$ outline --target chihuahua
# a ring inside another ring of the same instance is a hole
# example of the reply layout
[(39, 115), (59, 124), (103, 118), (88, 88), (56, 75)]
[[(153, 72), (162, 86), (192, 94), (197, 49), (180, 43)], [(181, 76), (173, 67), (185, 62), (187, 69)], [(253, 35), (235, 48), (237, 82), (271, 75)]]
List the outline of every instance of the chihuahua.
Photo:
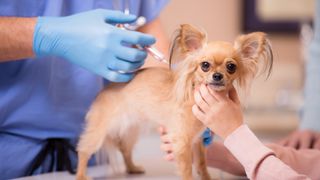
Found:
[(193, 94), (195, 89), (202, 84), (208, 85), (215, 91), (227, 91), (235, 81), (242, 89), (248, 87), (251, 81), (261, 69), (259, 64), (263, 64), (266, 70), (271, 71), (273, 58), (271, 47), (265, 33), (259, 32), (242, 35), (235, 40), (234, 44), (220, 41), (208, 43), (206, 34), (197, 28), (184, 23), (176, 32), (171, 46), (170, 63), (175, 59), (181, 59), (174, 69), (154, 67), (139, 70), (134, 78), (128, 83), (114, 83), (109, 85), (99, 93), (86, 116), (86, 126), (78, 145), (78, 158), (77, 179), (87, 179), (86, 171), (89, 158), (102, 147), (106, 146), (118, 149), (123, 157), (127, 173), (143, 173), (144, 169), (133, 162), (132, 157), (132, 151), (138, 137), (140, 127), (144, 126), (146, 122), (150, 121), (165, 125), (169, 133), (172, 137), (173, 151), (180, 175), (185, 180), (193, 180), (192, 171), (193, 162), (201, 179), (206, 180), (210, 178), (206, 165), (205, 150), (200, 137), (205, 128), (203, 124), (194, 117), (191, 109), (194, 104)]

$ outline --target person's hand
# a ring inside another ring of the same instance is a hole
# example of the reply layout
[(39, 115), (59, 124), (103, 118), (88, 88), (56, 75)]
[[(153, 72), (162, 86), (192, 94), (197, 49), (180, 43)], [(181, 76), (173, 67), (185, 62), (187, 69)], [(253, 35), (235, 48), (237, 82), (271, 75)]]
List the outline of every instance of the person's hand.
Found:
[(284, 146), (292, 147), (296, 149), (319, 149), (320, 151), (320, 133), (315, 131), (309, 130), (297, 130), (277, 143)]
[(192, 108), (193, 113), (197, 119), (201, 121), (204, 125), (208, 127), (216, 134), (224, 139), (236, 129), (243, 124), (243, 117), (240, 102), (236, 91), (233, 86), (229, 92), (219, 92), (212, 90), (209, 86), (201, 85), (199, 89), (194, 93), (195, 103), (196, 103)]
[(49, 55), (58, 56), (68, 60), (73, 63), (78, 65), (107, 79), (114, 82), (124, 82), (128, 81), (133, 77), (133, 73), (119, 73), (118, 71), (130, 72), (142, 66), (147, 55), (145, 51), (133, 48), (132, 45), (146, 46), (155, 43), (155, 38), (150, 35), (132, 31), (123, 30), (112, 25), (119, 23), (131, 23), (137, 18), (133, 15), (126, 15), (118, 11), (104, 10), (100, 9), (64, 17), (39, 17), (35, 29), (34, 35), (33, 50), (37, 56), (44, 56)]
[[(209, 167), (214, 167), (235, 175), (239, 175), (241, 176), (245, 175), (245, 172), (242, 165), (240, 163), (230, 152), (221, 142), (212, 142), (214, 143), (210, 146), (209, 146), (206, 152), (206, 160)], [(164, 159), (168, 161), (174, 161), (174, 156), (173, 151), (172, 142), (169, 135), (168, 135), (165, 127), (161, 125), (158, 129), (158, 130), (161, 136), (161, 147), (160, 145), (161, 150), (165, 152)]]
[[(160, 149), (166, 153), (164, 157), (164, 159), (168, 161), (173, 161), (174, 159), (174, 157), (172, 143), (170, 136), (167, 133), (167, 131), (165, 127), (163, 126), (159, 126), (158, 131), (160, 135), (161, 139), (161, 142)], [(213, 135), (210, 129), (206, 129), (202, 135), (203, 140), (202, 140), (204, 145), (207, 146), (208, 146), (212, 143), (213, 139)]]
[(173, 149), (172, 142), (170, 137), (167, 133), (167, 131), (165, 127), (164, 126), (160, 126), (158, 129), (158, 131), (160, 134), (161, 142), (160, 149), (165, 152), (164, 159), (168, 161), (173, 161), (174, 159)]

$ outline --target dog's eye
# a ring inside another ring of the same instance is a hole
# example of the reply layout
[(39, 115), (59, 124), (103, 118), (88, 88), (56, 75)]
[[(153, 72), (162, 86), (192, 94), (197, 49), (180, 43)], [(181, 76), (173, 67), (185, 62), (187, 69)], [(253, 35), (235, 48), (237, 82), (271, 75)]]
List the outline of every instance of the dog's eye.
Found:
[(201, 64), (201, 68), (204, 72), (208, 72), (210, 68), (210, 63), (209, 63), (205, 61), (206, 62), (202, 62)]
[(237, 66), (233, 63), (230, 62), (226, 64), (227, 71), (231, 74), (235, 73), (235, 72), (237, 68)]

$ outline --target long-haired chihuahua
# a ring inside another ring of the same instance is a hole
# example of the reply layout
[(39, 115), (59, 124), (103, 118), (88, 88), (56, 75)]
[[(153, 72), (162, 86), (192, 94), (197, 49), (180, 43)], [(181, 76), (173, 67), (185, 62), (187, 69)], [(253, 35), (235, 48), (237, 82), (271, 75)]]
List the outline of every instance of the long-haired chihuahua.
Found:
[(173, 69), (156, 67), (139, 70), (134, 78), (128, 83), (112, 83), (100, 92), (86, 116), (86, 126), (77, 147), (79, 160), (78, 159), (77, 179), (87, 179), (86, 171), (89, 158), (102, 147), (106, 146), (118, 149), (122, 154), (125, 164), (127, 173), (143, 173), (144, 169), (133, 162), (132, 157), (132, 151), (138, 137), (140, 127), (144, 126), (147, 121), (152, 121), (164, 125), (172, 136), (173, 151), (179, 172), (184, 180), (192, 180), (192, 163), (194, 163), (200, 178), (204, 180), (210, 179), (206, 165), (204, 147), (200, 136), (205, 127), (193, 116), (191, 108), (194, 103), (193, 94), (195, 88), (202, 84), (207, 84), (215, 91), (227, 91), (235, 81), (242, 88), (247, 88), (260, 69), (259, 64), (264, 64), (263, 69), (271, 71), (273, 58), (269, 41), (264, 33), (257, 32), (239, 36), (233, 44), (221, 41), (207, 42), (206, 34), (200, 30), (188, 24), (183, 24), (177, 31), (171, 47), (171, 59), (182, 59)]

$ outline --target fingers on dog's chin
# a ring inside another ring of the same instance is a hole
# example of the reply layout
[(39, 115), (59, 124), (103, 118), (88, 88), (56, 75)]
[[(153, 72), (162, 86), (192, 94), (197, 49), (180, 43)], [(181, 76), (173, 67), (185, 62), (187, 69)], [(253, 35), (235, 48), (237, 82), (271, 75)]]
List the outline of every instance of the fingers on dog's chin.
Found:
[(192, 106), (192, 110), (193, 114), (197, 116), (199, 112), (199, 109), (197, 104), (196, 104)]

